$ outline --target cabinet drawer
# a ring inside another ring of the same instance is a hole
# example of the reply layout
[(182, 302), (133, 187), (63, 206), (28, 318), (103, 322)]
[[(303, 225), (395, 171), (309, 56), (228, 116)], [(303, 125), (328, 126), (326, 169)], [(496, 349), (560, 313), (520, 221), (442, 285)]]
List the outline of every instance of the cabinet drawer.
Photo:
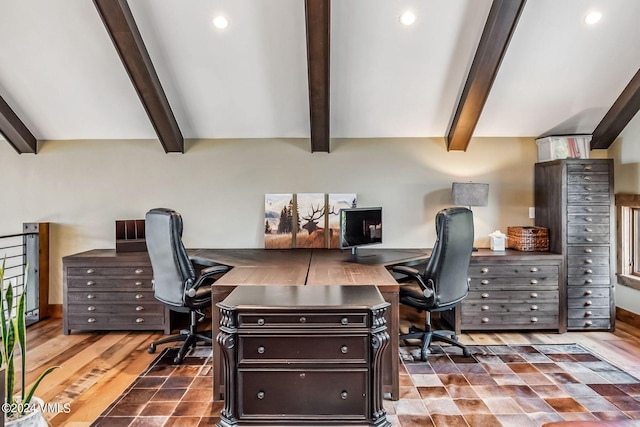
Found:
[(505, 265), (477, 264), (472, 262), (469, 268), (469, 276), (472, 278), (501, 277), (549, 277), (558, 276), (558, 265), (526, 265), (522, 264), (516, 265)]
[(163, 327), (165, 319), (163, 314), (149, 315), (128, 315), (120, 314), (116, 316), (110, 315), (86, 315), (77, 314), (73, 315), (69, 315), (69, 329), (88, 329), (93, 330), (108, 329), (124, 327), (128, 329), (159, 329)]
[(118, 315), (123, 314), (136, 315), (159, 314), (163, 314), (165, 310), (164, 306), (160, 302), (155, 303), (147, 300), (144, 304), (117, 304), (103, 303), (99, 304), (81, 303), (70, 305), (67, 309), (69, 314), (95, 315), (102, 314), (114, 314)]
[(557, 311), (553, 313), (517, 314), (519, 315), (494, 313), (475, 316), (463, 315), (461, 320), (463, 325), (466, 329), (493, 329), (497, 330), (504, 329), (525, 329), (529, 328), (536, 329), (558, 329), (558, 315)]
[(247, 336), (239, 334), (238, 358), (240, 366), (245, 362), (267, 361), (274, 362), (292, 362), (313, 360), (317, 363), (366, 363), (368, 359), (368, 352), (369, 344), (367, 335), (340, 335), (336, 336), (318, 335), (251, 335)]
[(581, 183), (579, 184), (571, 184), (567, 186), (567, 190), (568, 194), (592, 194), (596, 193), (609, 194), (609, 183)]
[(524, 304), (513, 304), (509, 302), (493, 301), (487, 301), (483, 302), (475, 301), (468, 302), (466, 300), (461, 303), (461, 314), (463, 319), (468, 316), (474, 317), (478, 315), (490, 315), (510, 313), (521, 315), (525, 315), (529, 314), (536, 315), (539, 313), (552, 314), (557, 314), (559, 309), (557, 301), (553, 302), (530, 303)]
[(569, 309), (578, 308), (602, 308), (610, 306), (610, 301), (608, 297), (599, 298), (581, 297), (569, 298), (567, 302)]
[(345, 313), (328, 313), (324, 314), (310, 313), (263, 313), (259, 314), (247, 313), (240, 313), (238, 317), (239, 328), (270, 327), (268, 328), (279, 327), (288, 328), (295, 327), (314, 328), (339, 326), (343, 328), (360, 328), (368, 326), (368, 315), (359, 313), (355, 314)]
[(608, 204), (612, 201), (609, 194), (599, 193), (588, 194), (580, 193), (567, 194), (567, 203), (570, 204), (574, 203), (577, 204), (582, 204), (586, 203), (591, 204)]
[(572, 287), (567, 289), (567, 296), (571, 299), (584, 297), (597, 299), (604, 298), (608, 298), (610, 294), (610, 287), (590, 287), (586, 288), (576, 287)]
[(597, 319), (574, 319), (570, 318), (568, 321), (568, 328), (573, 330), (582, 329), (586, 330), (591, 329), (595, 330), (598, 329), (611, 329), (611, 323), (609, 318)]
[(71, 289), (76, 289), (89, 290), (99, 288), (107, 289), (112, 288), (143, 289), (152, 290), (152, 279), (140, 277), (134, 278), (119, 278), (97, 277), (87, 277), (85, 278), (73, 278), (67, 280), (67, 287)]
[(69, 277), (76, 276), (90, 277), (101, 276), (108, 276), (112, 277), (116, 276), (121, 277), (138, 277), (143, 276), (152, 277), (152, 270), (150, 266), (115, 267), (110, 267), (88, 266), (86, 267), (67, 267), (67, 274)]
[(568, 317), (571, 319), (583, 319), (585, 320), (590, 319), (605, 318), (609, 318), (610, 314), (610, 307), (589, 307), (585, 308), (573, 308), (568, 311)]
[(610, 286), (611, 282), (610, 276), (569, 276), (566, 284), (570, 287), (601, 286)]
[(488, 290), (496, 291), (525, 290), (551, 290), (558, 289), (558, 275), (546, 277), (512, 277), (508, 278), (500, 277), (471, 278), (470, 283), (470, 289), (481, 291)]
[(354, 420), (364, 419), (367, 412), (367, 393), (368, 387), (366, 370), (275, 370), (263, 371), (238, 369), (239, 418), (247, 420), (253, 417), (272, 416), (277, 420), (284, 421), (306, 415), (328, 420), (344, 416)]
[(568, 246), (567, 251), (568, 255), (602, 255), (609, 256), (609, 246)]
[(581, 267), (588, 266), (609, 266), (610, 261), (609, 256), (595, 255), (573, 255), (567, 257), (568, 268)]
[(571, 161), (566, 161), (566, 168), (569, 173), (582, 173), (580, 172), (589, 173), (608, 173), (609, 169), (609, 163), (606, 161), (591, 160), (579, 161), (573, 161), (569, 160)]
[(67, 295), (68, 303), (71, 304), (83, 303), (100, 304), (104, 302), (125, 302), (130, 303), (152, 301), (156, 301), (153, 292), (146, 291), (134, 292), (107, 292), (101, 291), (93, 292), (68, 292)]
[(582, 265), (580, 266), (572, 266), (568, 267), (568, 273), (569, 277), (574, 277), (578, 278), (580, 277), (603, 276), (609, 276), (610, 272), (609, 266), (600, 266)]
[(517, 304), (521, 303), (526, 304), (535, 301), (555, 301), (557, 304), (558, 296), (558, 291), (540, 291), (532, 290), (530, 291), (511, 291), (507, 292), (503, 291), (470, 291), (467, 300), (470, 301), (480, 302), (484, 301), (497, 302), (507, 301), (511, 304)]
[(586, 236), (596, 235), (600, 234), (609, 237), (610, 228), (608, 223), (606, 224), (582, 225), (569, 225), (567, 228), (567, 234), (569, 237), (573, 236), (588, 237)]
[(569, 185), (574, 184), (599, 183), (609, 184), (609, 173), (593, 173), (593, 171), (581, 173), (577, 172), (573, 173), (569, 173), (567, 176), (567, 181)]
[(567, 217), (569, 225), (578, 225), (601, 224), (608, 224), (610, 220), (610, 215), (581, 214), (571, 214)]

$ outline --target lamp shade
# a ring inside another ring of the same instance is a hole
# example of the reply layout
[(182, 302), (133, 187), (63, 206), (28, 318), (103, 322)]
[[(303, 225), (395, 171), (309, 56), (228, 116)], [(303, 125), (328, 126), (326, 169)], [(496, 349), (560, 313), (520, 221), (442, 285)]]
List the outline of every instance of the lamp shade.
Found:
[(459, 206), (487, 206), (488, 202), (488, 198), (489, 184), (484, 183), (462, 182), (453, 182), (452, 187), (452, 204)]

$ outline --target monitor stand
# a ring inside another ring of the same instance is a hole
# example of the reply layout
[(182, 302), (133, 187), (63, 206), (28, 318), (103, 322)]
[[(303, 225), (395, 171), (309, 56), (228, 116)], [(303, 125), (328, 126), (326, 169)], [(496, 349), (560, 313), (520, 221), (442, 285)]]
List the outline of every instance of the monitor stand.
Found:
[(363, 255), (358, 253), (358, 247), (352, 247), (350, 257), (348, 261), (350, 262), (364, 264), (376, 264), (380, 262), (379, 258), (380, 258), (378, 254), (369, 254)]

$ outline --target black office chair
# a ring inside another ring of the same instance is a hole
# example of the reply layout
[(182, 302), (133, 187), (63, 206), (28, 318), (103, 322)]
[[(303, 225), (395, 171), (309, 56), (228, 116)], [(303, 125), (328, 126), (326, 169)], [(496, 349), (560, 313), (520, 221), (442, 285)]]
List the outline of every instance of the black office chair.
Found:
[[(155, 297), (172, 311), (190, 314), (190, 321), (189, 330), (184, 330), (178, 335), (167, 337), (154, 342), (148, 348), (148, 353), (154, 353), (157, 345), (172, 342), (184, 342), (177, 355), (174, 359), (174, 363), (180, 364), (188, 350), (196, 347), (196, 343), (202, 341), (208, 344), (212, 343), (211, 333), (197, 333), (197, 322), (203, 319), (206, 308), (211, 305), (211, 284), (224, 273), (228, 271), (229, 267), (213, 263), (206, 265), (196, 264), (190, 259), (182, 242), (182, 235), (183, 223), (180, 214), (170, 209), (156, 208), (147, 212), (145, 220), (146, 243), (153, 272), (153, 286)], [(197, 274), (196, 267), (201, 269)]]
[(416, 308), (419, 312), (426, 311), (426, 322), (424, 330), (411, 325), (408, 333), (399, 335), (401, 340), (418, 339), (422, 341), (421, 352), (421, 360), (426, 362), (430, 344), (435, 341), (443, 342), (461, 348), (465, 357), (471, 356), (469, 350), (457, 340), (456, 332), (449, 330), (432, 330), (430, 313), (448, 310), (460, 303), (468, 295), (469, 287), (468, 271), (473, 247), (474, 235), (473, 216), (469, 209), (461, 207), (442, 209), (436, 216), (436, 228), (437, 238), (429, 260), (423, 273), (414, 268), (406, 266), (394, 266), (392, 271), (401, 275), (394, 275), (401, 282), (413, 278), (420, 288), (404, 285), (400, 287), (400, 303)]

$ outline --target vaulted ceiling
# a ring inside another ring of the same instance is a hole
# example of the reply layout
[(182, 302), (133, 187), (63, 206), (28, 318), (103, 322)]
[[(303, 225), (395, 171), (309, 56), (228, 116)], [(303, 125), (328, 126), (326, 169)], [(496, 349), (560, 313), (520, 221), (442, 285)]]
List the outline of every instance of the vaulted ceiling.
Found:
[[(66, 139), (158, 139), (166, 152), (183, 152), (185, 138), (309, 138), (311, 151), (330, 151), (332, 138), (446, 137), (448, 150), (466, 150), (472, 137), (535, 137), (553, 134), (593, 133), (592, 148), (607, 148), (640, 109), (640, 0), (131, 0), (0, 0), (0, 132), (18, 153), (36, 153), (39, 140)], [(399, 16), (409, 9), (416, 15), (412, 26), (401, 25)], [(592, 26), (583, 19), (593, 9), (602, 12), (602, 19)], [(217, 29), (211, 21), (221, 14), (230, 22), (226, 29)]]

